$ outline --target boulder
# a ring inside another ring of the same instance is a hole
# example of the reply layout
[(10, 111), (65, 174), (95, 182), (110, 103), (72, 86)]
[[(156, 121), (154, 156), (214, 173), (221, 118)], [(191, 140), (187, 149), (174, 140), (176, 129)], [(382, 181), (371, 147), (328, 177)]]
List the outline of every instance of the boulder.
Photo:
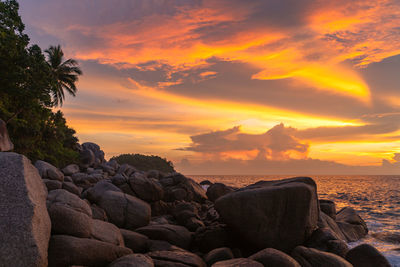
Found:
[(83, 200), (74, 194), (62, 189), (50, 191), (47, 200), (47, 206), (52, 225), (52, 234), (65, 234), (80, 237), (90, 237), (92, 230), (92, 212), (90, 206)]
[(220, 197), (225, 195), (229, 193), (234, 191), (233, 189), (221, 183), (216, 183), (209, 186), (206, 193), (209, 200), (214, 202), (215, 201)]
[(47, 190), (37, 170), (25, 156), (19, 154), (8, 152), (0, 152), (0, 201), (1, 205), (0, 214), (0, 257), (2, 266), (47, 266), (48, 244), (50, 236), (51, 222), (46, 207), (46, 202)]
[(220, 261), (212, 265), (212, 267), (262, 267), (264, 266), (260, 263), (256, 261), (250, 259), (244, 258), (235, 258), (237, 259), (233, 259), (222, 261)]
[(105, 191), (101, 196), (96, 203), (101, 208), (105, 211), (110, 222), (121, 228), (133, 230), (137, 228), (145, 226), (149, 224), (151, 215), (151, 209), (149, 204), (135, 197), (125, 194), (121, 192), (113, 191)]
[(387, 260), (380, 252), (370, 245), (366, 244), (362, 244), (350, 250), (349, 251), (346, 256), (346, 260), (350, 262), (354, 267), (389, 267), (391, 266), (389, 262)]
[(353, 242), (358, 240), (367, 235), (368, 231), (367, 225), (361, 217), (357, 213), (354, 209), (349, 207), (345, 207), (337, 213), (336, 218), (337, 224), (343, 233), (346, 238), (348, 242)]
[(57, 180), (63, 182), (64, 178), (64, 174), (57, 168), (49, 163), (39, 160), (35, 162), (35, 167), (37, 168), (42, 179)]
[(148, 237), (142, 234), (140, 234), (136, 232), (124, 229), (120, 229), (120, 231), (123, 237), (124, 241), (126, 247), (130, 248), (133, 252), (138, 253), (140, 253), (147, 252), (149, 248), (149, 242), (150, 242)]
[(271, 248), (266, 248), (250, 256), (249, 259), (255, 260), (255, 261), (259, 262), (265, 266), (272, 267), (300, 267), (300, 264), (290, 256), (285, 253), (275, 249)]
[(148, 256), (140, 254), (131, 254), (122, 257), (112, 262), (108, 267), (154, 267), (154, 264), (152, 259)]
[(49, 266), (60, 267), (66, 267), (75, 265), (88, 266), (106, 266), (115, 260), (121, 257), (132, 253), (132, 251), (128, 248), (118, 246), (108, 243), (100, 241), (94, 239), (80, 238), (64, 235), (53, 235), (50, 240), (48, 254)]
[(137, 232), (146, 236), (152, 239), (159, 240), (163, 240), (168, 242), (181, 248), (188, 249), (190, 245), (192, 237), (191, 233), (184, 227), (176, 225), (166, 224), (160, 225), (151, 225), (143, 227), (136, 229)]
[(173, 245), (166, 241), (158, 240), (149, 240), (149, 250), (150, 252), (159, 251), (181, 251), (186, 252), (186, 250)]
[(0, 152), (8, 151), (13, 150), (14, 146), (9, 137), (9, 135), (7, 129), (6, 124), (1, 118), (0, 120)]
[(82, 149), (85, 150), (89, 150), (93, 152), (95, 158), (95, 162), (93, 162), (97, 165), (100, 165), (105, 162), (104, 155), (105, 155), (103, 151), (100, 148), (100, 146), (94, 143), (88, 142), (82, 144)]
[(77, 186), (72, 182), (68, 182), (64, 181), (62, 184), (62, 189), (66, 190), (78, 196), (82, 193), (82, 189)]
[(124, 246), (124, 240), (122, 235), (118, 227), (117, 227), (113, 224), (100, 220), (93, 219), (93, 227), (91, 235), (93, 238), (101, 241), (113, 244), (119, 246)]
[(194, 181), (178, 173), (175, 173), (171, 175), (160, 179), (160, 183), (165, 187), (166, 193), (166, 199), (169, 201), (182, 200), (189, 201), (193, 201), (201, 203), (208, 199), (205, 190), (198, 184)]
[(329, 200), (324, 200), (323, 199), (319, 200), (319, 202), (321, 211), (328, 215), (329, 216), (334, 220), (336, 219), (336, 209), (335, 204), (333, 201)]
[(308, 247), (316, 248), (316, 249), (324, 251), (333, 253), (339, 256), (344, 257), (349, 249), (346, 242), (341, 239), (329, 228), (319, 228), (314, 231), (310, 238), (306, 241), (305, 245)]
[(106, 214), (104, 210), (95, 204), (93, 204), (91, 205), (92, 213), (92, 218), (95, 219), (104, 221), (108, 221), (107, 215)]
[(93, 166), (95, 164), (95, 160), (96, 160), (95, 156), (92, 150), (91, 150), (84, 149), (80, 151), (80, 161), (81, 167), (86, 168)]
[(93, 187), (89, 188), (86, 192), (86, 198), (93, 203), (98, 202), (102, 198), (106, 191), (108, 191), (123, 192), (109, 180), (102, 180), (94, 185)]
[(158, 182), (158, 181), (152, 178), (148, 178), (142, 174), (138, 172), (135, 172), (129, 179), (129, 183), (131, 188), (137, 197), (148, 202), (150, 202), (157, 201), (162, 199), (164, 195), (164, 192), (162, 187)]
[(53, 180), (43, 179), (43, 181), (45, 184), (48, 191), (56, 190), (57, 189), (61, 189), (62, 187), (62, 182), (61, 182), (57, 180)]
[(206, 267), (206, 265), (200, 257), (195, 254), (185, 251), (154, 251), (147, 254), (149, 256), (153, 259), (155, 266), (172, 267), (176, 266), (177, 267)]
[(223, 248), (218, 248), (211, 251), (207, 253), (204, 257), (204, 261), (206, 262), (207, 266), (210, 266), (215, 263), (221, 261), (232, 259), (234, 258), (234, 256), (231, 249), (227, 247), (221, 247)]
[(317, 227), (317, 223), (319, 216), (319, 209), (315, 182), (310, 177), (298, 177), (277, 181), (263, 181), (228, 194), (218, 199), (215, 203), (216, 208), (224, 222), (234, 230), (242, 240), (247, 247), (255, 249), (262, 249), (266, 247), (272, 247), (284, 251), (289, 251), (298, 245), (302, 244), (312, 233)]
[(304, 246), (298, 246), (292, 251), (291, 256), (303, 267), (318, 267), (322, 266), (327, 267), (352, 267), (352, 264), (351, 264), (343, 258), (331, 253), (327, 252), (320, 251), (316, 249), (303, 247)]
[(225, 225), (211, 225), (209, 226), (201, 227), (197, 229), (194, 235), (194, 243), (199, 250), (203, 252), (207, 252), (213, 249), (227, 246), (230, 244), (229, 235)]
[(90, 237), (92, 232), (92, 218), (86, 214), (81, 212), (76, 211), (64, 205), (49, 205), (48, 210), (51, 220), (52, 225), (51, 230), (52, 234), (64, 234), (79, 237)]
[(74, 174), (79, 172), (80, 170), (78, 165), (76, 164), (71, 164), (69, 165), (68, 165), (62, 169), (62, 171), (66, 176), (70, 176)]
[(347, 239), (340, 228), (339, 227), (335, 220), (334, 220), (329, 216), (323, 212), (322, 213), (321, 211), (320, 216), (318, 223), (318, 227), (321, 228), (328, 228), (334, 232), (338, 239), (340, 239), (344, 241), (347, 241)]

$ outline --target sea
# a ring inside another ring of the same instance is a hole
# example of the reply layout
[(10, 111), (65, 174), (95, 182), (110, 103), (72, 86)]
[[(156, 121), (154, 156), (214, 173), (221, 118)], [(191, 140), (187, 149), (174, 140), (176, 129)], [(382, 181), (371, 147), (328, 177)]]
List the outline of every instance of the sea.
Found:
[[(363, 243), (367, 243), (372, 245), (385, 255), (391, 264), (396, 267), (400, 267), (400, 176), (386, 175), (310, 175), (316, 181), (318, 194), (320, 199), (327, 199), (335, 202), (337, 211), (344, 207), (351, 207), (358, 211), (359, 215), (366, 221), (369, 229), (369, 234), (360, 241), (349, 243), (350, 248)], [(262, 180), (276, 180), (293, 177), (293, 175), (288, 176), (276, 175), (187, 175), (198, 182), (208, 180), (214, 183), (219, 182), (232, 187), (243, 187)]]

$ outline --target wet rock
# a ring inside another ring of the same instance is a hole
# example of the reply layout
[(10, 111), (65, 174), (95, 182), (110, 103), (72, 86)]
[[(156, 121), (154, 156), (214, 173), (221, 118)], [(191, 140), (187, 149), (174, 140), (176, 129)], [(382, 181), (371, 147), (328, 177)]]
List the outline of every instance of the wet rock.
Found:
[(74, 174), (79, 172), (80, 170), (78, 165), (76, 164), (71, 164), (69, 165), (68, 165), (62, 169), (62, 171), (66, 176), (70, 176)]
[(42, 179), (57, 180), (63, 182), (64, 178), (64, 174), (57, 168), (49, 163), (39, 160), (35, 162), (35, 167), (37, 168)]
[(43, 181), (45, 184), (48, 191), (56, 190), (57, 189), (61, 189), (62, 187), (62, 182), (61, 182), (57, 180), (53, 180), (43, 179)]
[(316, 249), (303, 247), (304, 246), (298, 246), (292, 251), (291, 256), (303, 267), (318, 267), (322, 266), (329, 267), (352, 267), (352, 264), (340, 257), (332, 253), (320, 251)]
[(124, 240), (119, 228), (114, 225), (110, 223), (99, 220), (94, 219), (93, 222), (93, 227), (91, 235), (93, 238), (101, 241), (113, 244), (119, 246), (124, 246)]
[(25, 156), (9, 152), (0, 152), (0, 201), (1, 205), (0, 214), (0, 257), (2, 266), (47, 266), (48, 244), (50, 236), (51, 225), (46, 206), (46, 202), (47, 190), (37, 170)]
[(149, 238), (146, 236), (133, 231), (128, 230), (124, 229), (120, 229), (120, 231), (123, 237), (124, 241), (126, 247), (131, 248), (133, 252), (138, 253), (142, 253), (148, 251), (149, 247)]
[(326, 214), (322, 212), (321, 211), (320, 216), (318, 223), (318, 227), (321, 228), (328, 228), (334, 232), (336, 234), (337, 238), (342, 240), (347, 241), (347, 239), (337, 224), (331, 217)]
[(306, 242), (305, 244), (307, 247), (311, 247), (319, 250), (333, 253), (342, 257), (344, 257), (349, 250), (346, 242), (342, 240), (329, 228), (320, 228), (315, 230), (311, 236)]
[(14, 146), (9, 137), (9, 135), (7, 129), (6, 124), (1, 118), (0, 121), (0, 152), (9, 151), (13, 149), (14, 147)]
[(184, 227), (176, 225), (166, 224), (161, 225), (151, 225), (143, 227), (136, 229), (137, 232), (147, 236), (151, 239), (158, 240), (163, 240), (168, 242), (181, 248), (188, 249), (190, 245), (192, 237), (190, 232)]
[(154, 267), (154, 264), (152, 259), (148, 256), (140, 254), (130, 254), (132, 255), (127, 255), (120, 258), (112, 262), (108, 267)]
[(53, 235), (50, 240), (48, 254), (49, 266), (66, 267), (75, 265), (86, 266), (106, 266), (115, 260), (121, 257), (132, 253), (132, 251), (128, 248), (118, 246), (108, 243), (100, 241), (94, 239), (80, 238), (64, 235)]
[(356, 241), (367, 235), (368, 231), (367, 225), (364, 221), (356, 212), (353, 208), (347, 207), (341, 210), (337, 213), (336, 218), (337, 224), (343, 233), (347, 240), (347, 241), (352, 242)]
[(237, 259), (233, 259), (222, 261), (220, 261), (212, 265), (212, 267), (262, 267), (264, 266), (260, 263), (256, 261), (250, 259), (244, 258), (235, 258)]
[(300, 267), (300, 264), (291, 257), (285, 253), (275, 249), (271, 248), (266, 248), (250, 256), (249, 259), (255, 260), (255, 261), (259, 262), (265, 266), (272, 267)]
[(391, 266), (389, 262), (387, 260), (380, 252), (370, 245), (366, 244), (362, 244), (352, 249), (348, 252), (346, 256), (346, 260), (350, 262), (354, 267), (389, 267)]
[(215, 204), (216, 208), (224, 222), (228, 224), (243, 240), (247, 246), (256, 249), (262, 249), (266, 247), (272, 247), (284, 251), (289, 251), (306, 240), (317, 227), (317, 223), (319, 216), (319, 210), (315, 183), (311, 178), (305, 177), (298, 177), (277, 181), (266, 181), (257, 183), (226, 195), (218, 199)]
[(210, 266), (215, 263), (221, 261), (232, 259), (234, 258), (234, 256), (230, 248), (226, 247), (221, 247), (223, 248), (218, 248), (211, 251), (207, 253), (204, 257), (204, 261), (206, 262), (207, 266)]
[(234, 191), (233, 189), (221, 183), (216, 183), (209, 186), (206, 193), (209, 200), (214, 202), (215, 201), (219, 198), (229, 193)]
[(328, 215), (330, 217), (334, 220), (336, 219), (336, 209), (335, 204), (334, 202), (330, 200), (326, 200), (320, 199), (319, 202), (321, 211)]
[(189, 252), (179, 251), (155, 251), (147, 253), (153, 260), (155, 266), (168, 266), (172, 267), (176, 266), (183, 267), (206, 267), (206, 265), (200, 257), (195, 254)]
[(96, 203), (100, 207), (105, 211), (110, 222), (121, 228), (134, 230), (135, 229), (149, 224), (151, 215), (151, 209), (149, 204), (139, 199), (121, 192), (113, 191), (105, 191), (100, 197)]

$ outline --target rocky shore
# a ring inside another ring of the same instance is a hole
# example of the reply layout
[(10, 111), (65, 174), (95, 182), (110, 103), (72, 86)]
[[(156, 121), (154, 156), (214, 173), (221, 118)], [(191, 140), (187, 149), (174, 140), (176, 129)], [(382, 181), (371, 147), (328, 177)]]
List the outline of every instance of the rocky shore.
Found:
[(348, 242), (356, 241), (367, 235), (368, 229), (362, 218), (351, 207), (336, 211), (335, 203), (329, 200), (318, 199), (316, 183), (310, 177), (298, 177), (277, 181), (261, 181), (249, 186), (239, 189), (205, 181), (200, 184), (179, 173), (161, 173), (155, 170), (146, 172), (140, 171), (133, 166), (105, 160), (103, 151), (95, 143), (85, 143), (80, 147), (81, 163), (69, 165), (59, 169), (44, 161), (31, 162), (22, 155), (11, 152), (0, 152), (0, 266), (108, 266), (112, 267), (153, 266), (203, 267), (252, 266), (306, 267), (335, 266), (377, 267), (390, 265), (383, 255), (370, 245), (365, 244), (349, 249)]

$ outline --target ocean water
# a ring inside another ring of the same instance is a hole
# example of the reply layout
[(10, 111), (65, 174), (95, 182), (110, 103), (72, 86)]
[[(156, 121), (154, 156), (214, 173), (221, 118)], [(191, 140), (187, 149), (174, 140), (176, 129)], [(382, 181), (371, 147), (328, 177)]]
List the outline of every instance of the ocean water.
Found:
[[(400, 176), (380, 175), (349, 175), (345, 176), (331, 175), (319, 176), (310, 176), (316, 181), (318, 193), (320, 199), (328, 199), (335, 202), (337, 211), (344, 207), (348, 206), (353, 207), (366, 222), (369, 229), (369, 234), (362, 240), (349, 244), (351, 248), (362, 243), (368, 243), (374, 246), (385, 255), (393, 266), (400, 267)], [(197, 181), (209, 180), (212, 182), (218, 182), (235, 187), (242, 187), (256, 182), (262, 180), (277, 180), (294, 176), (263, 175), (187, 175)]]

